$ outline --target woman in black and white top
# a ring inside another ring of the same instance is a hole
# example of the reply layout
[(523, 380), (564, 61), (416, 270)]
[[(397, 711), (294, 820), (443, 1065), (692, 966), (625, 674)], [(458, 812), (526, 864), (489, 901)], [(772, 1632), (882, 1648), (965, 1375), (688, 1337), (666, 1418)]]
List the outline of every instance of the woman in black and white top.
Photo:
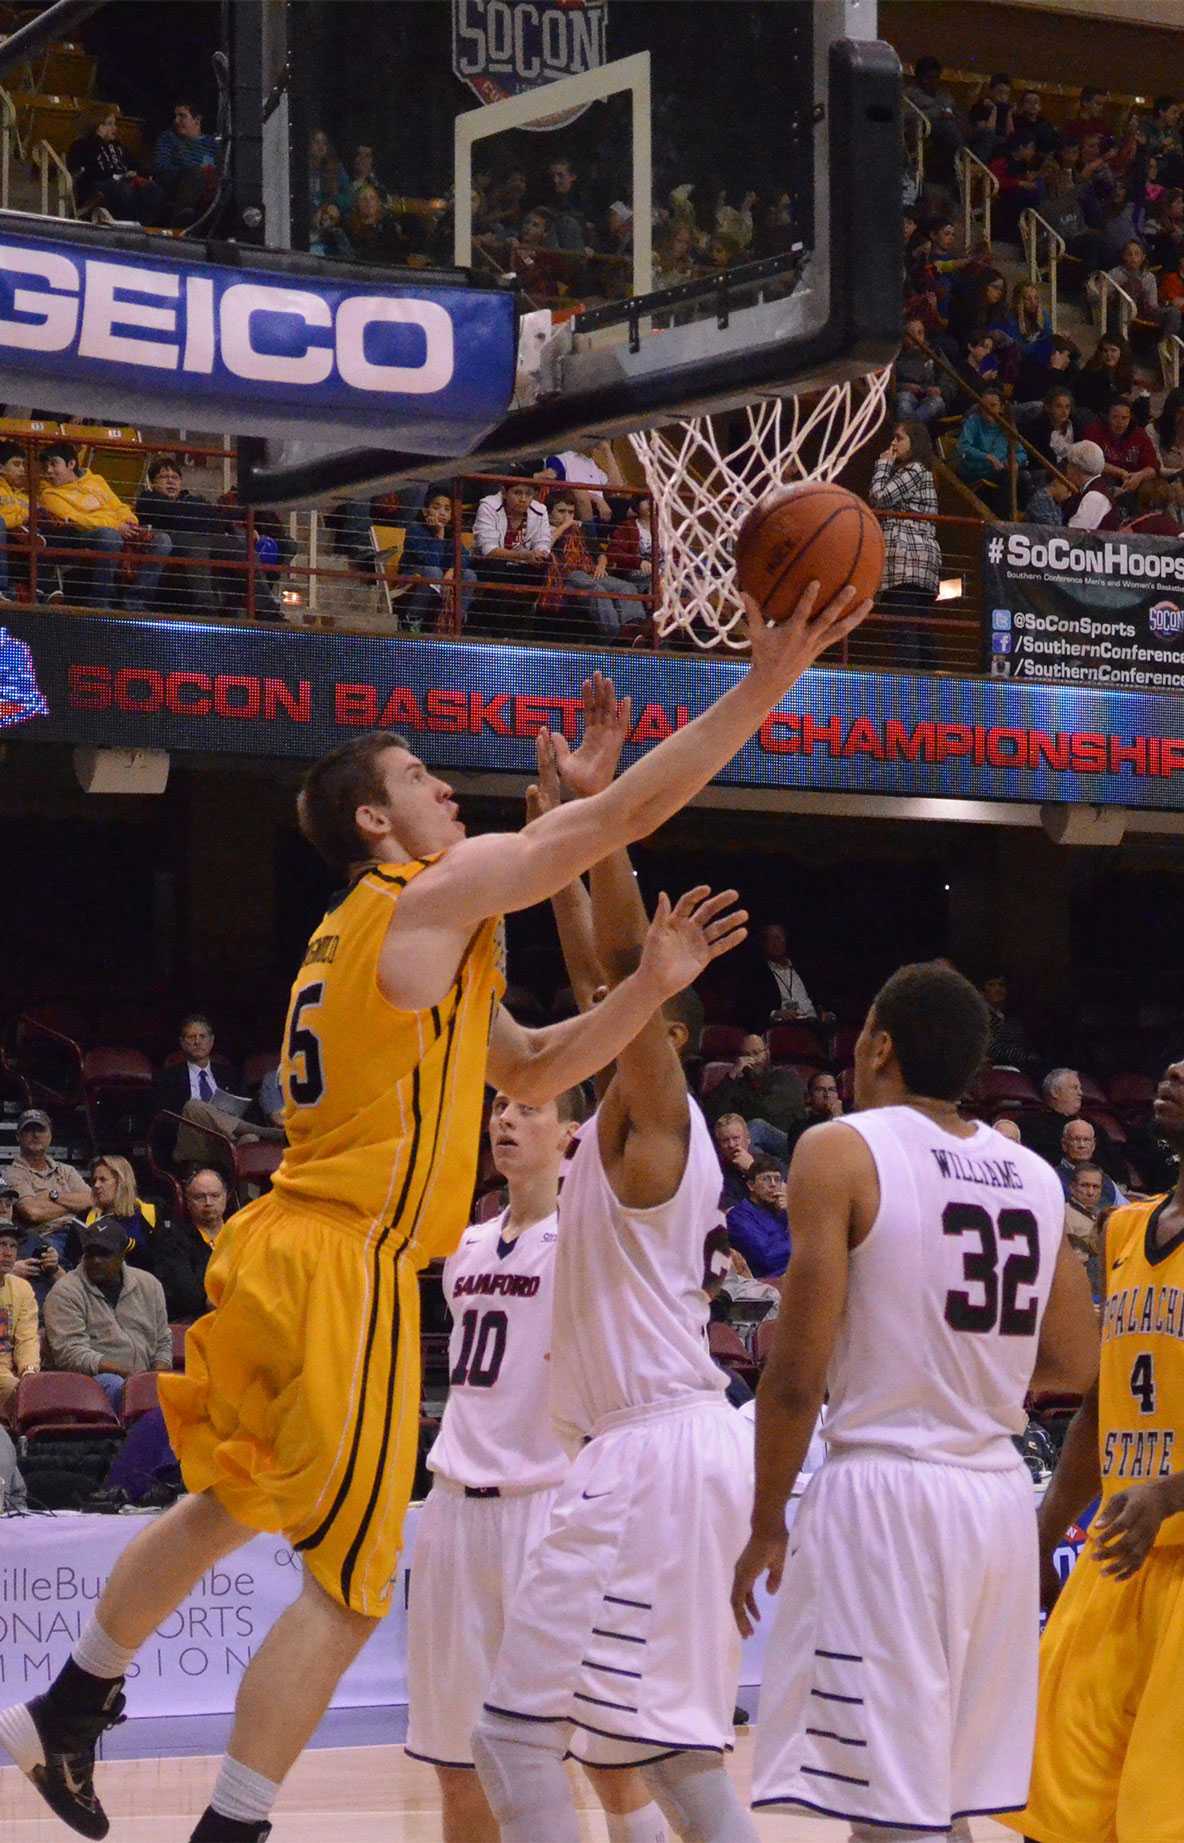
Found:
[[(934, 525), (925, 518), (889, 518), (884, 521), (885, 559), (883, 586), (877, 598), (879, 606), (900, 607), (923, 624), (937, 601), (942, 566), (941, 551)], [(939, 510), (932, 470), (933, 450), (928, 431), (916, 420), (897, 423), (889, 446), (875, 466), (868, 503), (876, 510), (935, 516)], [(914, 627), (902, 635), (899, 653), (901, 663), (932, 667), (937, 661), (936, 637), (923, 627)]]

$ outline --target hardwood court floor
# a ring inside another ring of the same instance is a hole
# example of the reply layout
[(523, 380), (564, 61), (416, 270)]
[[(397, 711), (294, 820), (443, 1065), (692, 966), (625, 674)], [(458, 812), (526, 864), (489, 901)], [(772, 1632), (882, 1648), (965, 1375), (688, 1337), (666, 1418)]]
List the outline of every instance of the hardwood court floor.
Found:
[[(306, 1752), (290, 1777), (276, 1811), (275, 1843), (323, 1843), (343, 1838), (349, 1843), (440, 1843), (435, 1777), (430, 1769), (406, 1758), (401, 1745), (335, 1748)], [(217, 1766), (214, 1758), (198, 1757), (113, 1760), (101, 1767), (101, 1793), (112, 1821), (111, 1843), (185, 1843), (207, 1796)], [(12, 1767), (0, 1770), (0, 1836), (7, 1843), (60, 1843), (71, 1834), (55, 1821), (22, 1776)], [(837, 1843), (849, 1835), (845, 1824), (796, 1816), (761, 1814), (756, 1821), (762, 1843)], [(578, 1773), (573, 1775), (586, 1843), (603, 1843), (605, 1829), (585, 1780)], [(752, 1744), (751, 1735), (740, 1736), (732, 1767), (738, 1782), (747, 1788)], [(1016, 1837), (990, 1820), (977, 1820), (972, 1831), (977, 1843)]]

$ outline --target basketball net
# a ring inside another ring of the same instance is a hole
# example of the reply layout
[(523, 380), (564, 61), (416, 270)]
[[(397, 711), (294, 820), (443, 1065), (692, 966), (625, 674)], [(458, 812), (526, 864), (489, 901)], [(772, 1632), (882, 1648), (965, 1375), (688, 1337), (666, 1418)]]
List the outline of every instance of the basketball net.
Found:
[[(679, 630), (704, 651), (723, 646), (737, 651), (748, 645), (743, 632), (744, 610), (733, 574), (735, 540), (747, 514), (771, 489), (802, 480), (831, 482), (883, 421), (890, 367), (861, 378), (832, 384), (819, 396), (760, 399), (729, 415), (691, 417), (664, 428), (630, 432), (629, 439), (643, 467), (656, 507), (660, 556), (655, 562), (663, 589), (655, 615), (655, 630), (663, 638)], [(733, 447), (720, 446), (740, 434)]]

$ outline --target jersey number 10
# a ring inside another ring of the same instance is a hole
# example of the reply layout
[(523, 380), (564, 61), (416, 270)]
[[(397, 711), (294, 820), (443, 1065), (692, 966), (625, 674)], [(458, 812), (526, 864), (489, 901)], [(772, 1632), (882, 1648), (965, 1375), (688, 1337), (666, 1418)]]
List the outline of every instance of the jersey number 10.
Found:
[(449, 1379), (451, 1386), (490, 1388), (496, 1384), (505, 1357), (508, 1329), (508, 1316), (503, 1310), (491, 1310), (481, 1314), (475, 1309), (468, 1309), (461, 1320), (462, 1340), (458, 1359)]
[[(1019, 1289), (1035, 1287), (1040, 1269), (1040, 1245), (1036, 1217), (1026, 1208), (1004, 1208), (995, 1221), (983, 1205), (951, 1202), (942, 1213), (943, 1234), (958, 1238), (974, 1236), (974, 1245), (963, 1249), (962, 1269), (968, 1290), (950, 1290), (946, 1296), (944, 1317), (953, 1330), (984, 1334), (998, 1329), (1001, 1335), (1031, 1337), (1037, 1332), (1038, 1301), (1019, 1302)], [(1024, 1243), (1024, 1251), (1001, 1252), (1000, 1244)]]

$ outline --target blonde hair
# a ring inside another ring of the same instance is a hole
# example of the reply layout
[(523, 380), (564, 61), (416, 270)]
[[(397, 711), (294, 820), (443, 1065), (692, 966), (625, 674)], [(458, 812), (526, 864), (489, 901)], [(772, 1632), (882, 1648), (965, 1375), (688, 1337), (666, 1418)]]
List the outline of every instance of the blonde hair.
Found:
[(109, 1213), (122, 1217), (127, 1217), (135, 1214), (138, 1204), (138, 1198), (135, 1175), (131, 1164), (126, 1158), (116, 1155), (103, 1155), (95, 1160), (92, 1173), (101, 1167), (108, 1169), (116, 1180), (115, 1196)]

